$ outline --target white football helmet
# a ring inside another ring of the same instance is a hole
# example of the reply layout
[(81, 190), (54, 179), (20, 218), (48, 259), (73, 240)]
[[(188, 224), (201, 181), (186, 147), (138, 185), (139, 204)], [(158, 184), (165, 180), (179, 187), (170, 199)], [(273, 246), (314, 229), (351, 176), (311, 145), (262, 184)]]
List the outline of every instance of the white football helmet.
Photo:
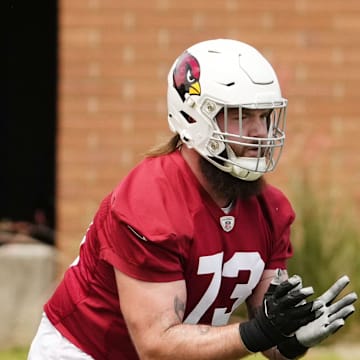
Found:
[[(175, 61), (168, 75), (168, 120), (171, 131), (178, 133), (183, 143), (192, 148), (218, 168), (242, 180), (251, 181), (258, 179), (261, 175), (274, 169), (281, 154), (285, 138), (284, 130), (286, 114), (287, 100), (282, 97), (280, 88), (276, 74), (269, 62), (255, 49), (249, 45), (235, 40), (225, 39), (219, 39), (201, 42), (190, 47)], [(268, 130), (267, 137), (263, 138), (244, 136), (242, 132), (242, 108), (253, 109), (272, 109), (267, 120)], [(227, 113), (229, 108), (235, 108), (239, 110), (239, 133), (229, 133), (227, 127)], [(232, 149), (231, 144), (255, 147), (258, 151), (257, 157), (237, 157)], [(219, 128), (216, 117), (221, 110), (224, 114), (224, 129)]]

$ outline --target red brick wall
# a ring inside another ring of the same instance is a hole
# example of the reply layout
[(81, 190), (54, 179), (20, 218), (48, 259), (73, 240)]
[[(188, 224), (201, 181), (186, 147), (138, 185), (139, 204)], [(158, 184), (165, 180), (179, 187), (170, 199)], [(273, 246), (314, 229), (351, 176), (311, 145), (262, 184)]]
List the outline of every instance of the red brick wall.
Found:
[(66, 266), (76, 254), (81, 239), (99, 202), (141, 157), (142, 152), (168, 134), (166, 116), (166, 75), (174, 59), (187, 47), (194, 43), (208, 38), (231, 37), (250, 43), (262, 51), (272, 63), (278, 73), (284, 94), (289, 100), (286, 147), (277, 171), (270, 176), (271, 180), (283, 188), (290, 196), (304, 174), (318, 190), (334, 198), (339, 204), (347, 202), (359, 210), (360, 196), (360, 128), (359, 124), (360, 38), (360, 0), (298, 0), (294, 1), (276, 0), (210, 0), (185, 1), (165, 0), (60, 0), (59, 57), (59, 110), (57, 201), (57, 243), (62, 252), (62, 265)]

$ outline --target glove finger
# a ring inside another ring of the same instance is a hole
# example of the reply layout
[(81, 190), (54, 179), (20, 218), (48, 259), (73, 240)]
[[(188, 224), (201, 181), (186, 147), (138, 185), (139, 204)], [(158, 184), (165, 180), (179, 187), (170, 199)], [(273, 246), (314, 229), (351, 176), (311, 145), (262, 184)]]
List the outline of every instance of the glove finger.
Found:
[(298, 320), (298, 328), (305, 326), (310, 323), (317, 319), (322, 313), (319, 314), (319, 316), (314, 312), (302, 317)]
[(349, 277), (345, 275), (339, 279), (326, 291), (317, 299), (324, 301), (325, 304), (330, 304), (340, 293), (349, 283), (350, 281)]
[(341, 299), (335, 303), (329, 306), (329, 313), (332, 314), (337, 312), (342, 308), (353, 303), (357, 300), (357, 296), (355, 292), (351, 292), (353, 293), (348, 294)]
[(337, 312), (329, 316), (329, 322), (331, 323), (338, 319), (344, 319), (344, 320), (348, 317), (353, 313), (355, 312), (355, 307), (352, 305), (348, 305)]
[(291, 308), (285, 312), (286, 317), (290, 319), (298, 319), (309, 316), (312, 320), (318, 317), (324, 312), (320, 310), (323, 306), (323, 303), (316, 301), (315, 302), (311, 302), (307, 303)]
[(301, 277), (297, 275), (293, 275), (293, 276), (286, 280), (281, 283), (280, 285), (276, 286), (274, 293), (275, 298), (280, 298), (287, 294), (289, 291), (293, 289), (301, 283)]
[(283, 298), (281, 301), (282, 307), (286, 307), (286, 308), (298, 305), (304, 300), (308, 297), (315, 293), (312, 287), (307, 287), (305, 288), (299, 289), (292, 291), (288, 292)]
[(333, 322), (325, 327), (326, 330), (325, 331), (326, 337), (332, 335), (330, 334), (334, 334), (337, 331), (343, 326), (344, 326), (345, 322), (343, 319), (338, 319)]
[(297, 306), (293, 309), (290, 310), (296, 312), (299, 308), (300, 310), (301, 311), (295, 315), (299, 314), (300, 317), (305, 317), (313, 319), (316, 319), (320, 317), (324, 312), (324, 304), (320, 301), (316, 300), (308, 303), (302, 304), (301, 306)]
[(323, 313), (323, 310), (319, 309), (319, 304), (321, 308), (323, 305), (321, 302), (314, 305), (315, 304), (311, 302), (304, 305), (293, 307), (282, 315), (287, 319), (287, 324), (284, 328), (284, 332), (287, 336), (292, 333), (301, 327), (304, 326), (320, 317)]
[(307, 315), (312, 314), (315, 318), (315, 313), (313, 312), (312, 311), (313, 304), (311, 303), (306, 303), (306, 304), (294, 307), (285, 312), (285, 316), (289, 319), (300, 319)]

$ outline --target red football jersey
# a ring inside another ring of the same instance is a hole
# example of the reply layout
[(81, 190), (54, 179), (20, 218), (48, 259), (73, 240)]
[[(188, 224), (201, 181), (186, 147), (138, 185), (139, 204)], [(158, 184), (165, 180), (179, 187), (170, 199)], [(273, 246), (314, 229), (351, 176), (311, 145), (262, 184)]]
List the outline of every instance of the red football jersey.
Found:
[(294, 219), (294, 213), (286, 197), (274, 187), (267, 185), (262, 194), (244, 201), (238, 201), (227, 215), (215, 203), (201, 186), (180, 153), (177, 151), (169, 155), (143, 160), (102, 202), (82, 242), (79, 257), (69, 268), (54, 294), (44, 307), (47, 316), (57, 329), (73, 343), (96, 359), (139, 359), (130, 339), (120, 308), (113, 267), (135, 278), (152, 282), (164, 282), (184, 279), (187, 287), (187, 301), (184, 322), (220, 325), (226, 324), (232, 312), (250, 295), (260, 279), (264, 269), (285, 268), (287, 259), (293, 254), (289, 238), (290, 226)]

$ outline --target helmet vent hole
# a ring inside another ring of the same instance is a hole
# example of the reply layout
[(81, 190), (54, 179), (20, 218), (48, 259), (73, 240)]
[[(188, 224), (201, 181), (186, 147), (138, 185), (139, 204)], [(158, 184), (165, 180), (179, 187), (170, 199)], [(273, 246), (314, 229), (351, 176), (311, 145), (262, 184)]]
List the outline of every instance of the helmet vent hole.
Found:
[(185, 112), (181, 111), (182, 116), (184, 117), (189, 124), (196, 123), (196, 120), (191, 117), (187, 114)]

